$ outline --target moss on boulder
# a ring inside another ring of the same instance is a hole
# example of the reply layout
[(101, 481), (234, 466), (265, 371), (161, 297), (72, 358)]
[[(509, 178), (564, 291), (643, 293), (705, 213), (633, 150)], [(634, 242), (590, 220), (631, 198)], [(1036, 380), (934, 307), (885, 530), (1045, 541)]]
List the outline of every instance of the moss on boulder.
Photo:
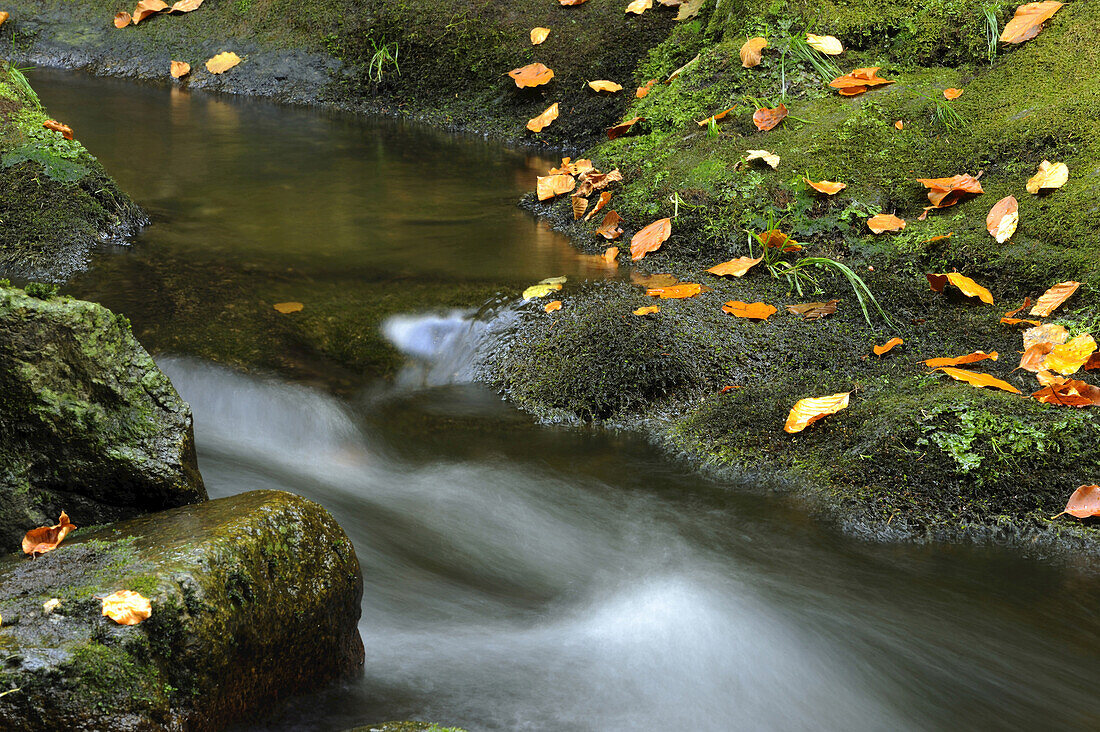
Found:
[[(363, 662), (363, 647), (357, 629), (363, 581), (352, 544), (329, 514), (317, 504), (281, 491), (256, 491), (73, 533), (58, 549), (35, 560), (13, 555), (0, 560), (0, 643), (8, 660), (0, 672), (0, 688), (19, 690), (0, 697), (0, 727), (26, 732), (66, 729), (215, 730), (280, 698), (355, 672)], [(152, 617), (136, 626), (121, 626), (101, 615), (99, 598), (123, 588), (138, 591), (152, 600)], [(50, 613), (43, 604), (56, 597), (61, 603)]]

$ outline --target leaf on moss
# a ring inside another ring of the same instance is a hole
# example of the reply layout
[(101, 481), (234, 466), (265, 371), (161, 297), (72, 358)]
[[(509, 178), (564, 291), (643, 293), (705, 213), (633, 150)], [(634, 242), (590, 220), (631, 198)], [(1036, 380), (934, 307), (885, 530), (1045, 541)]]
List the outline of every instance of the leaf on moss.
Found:
[(653, 0), (632, 0), (627, 6), (625, 10), (626, 13), (631, 13), (639, 15), (643, 14), (648, 9), (652, 8)]
[(120, 590), (102, 599), (102, 615), (106, 616), (117, 623), (123, 625), (137, 625), (151, 616), (152, 609), (150, 600), (136, 592), (128, 590)]
[(887, 353), (897, 346), (904, 343), (903, 339), (898, 337), (894, 337), (881, 346), (877, 345), (873, 347), (873, 351), (877, 356), (881, 356)]
[(1036, 343), (1025, 350), (1021, 357), (1019, 368), (1034, 373), (1046, 370), (1043, 363), (1045, 358), (1054, 348), (1054, 344), (1048, 343)]
[(197, 9), (203, 4), (204, 0), (178, 0), (166, 11), (169, 13), (186, 13), (191, 12)]
[(220, 74), (236, 66), (243, 61), (235, 52), (224, 52), (214, 56), (206, 62), (206, 67), (209, 72), (213, 74)]
[(55, 549), (76, 526), (72, 524), (66, 512), (62, 511), (56, 525), (37, 528), (27, 531), (22, 541), (22, 551), (34, 557), (46, 553)]
[(687, 0), (679, 6), (679, 11), (675, 19), (677, 21), (683, 21), (688, 20), (696, 16), (701, 10), (703, 5), (706, 0)]
[(621, 91), (623, 87), (619, 84), (608, 80), (597, 80), (593, 81), (589, 81), (588, 86), (596, 92), (602, 92), (615, 93)]
[(132, 23), (132, 17), (130, 13), (125, 11), (121, 11), (115, 14), (113, 21), (114, 26), (119, 29), (126, 27)]
[(646, 119), (643, 117), (635, 117), (631, 119), (607, 129), (607, 136), (609, 140), (613, 140), (630, 132), (635, 125), (640, 122)]
[(814, 302), (787, 306), (787, 310), (791, 313), (799, 316), (806, 320), (816, 320), (836, 312), (837, 304), (841, 301), (837, 299), (833, 299), (825, 302)]
[(658, 250), (661, 246), (671, 235), (671, 218), (664, 218), (651, 223), (635, 234), (632, 238), (630, 247), (632, 261), (643, 259), (647, 254)]
[(603, 191), (600, 195), (595, 207), (591, 209), (585, 217), (586, 221), (590, 219), (598, 212), (604, 208), (610, 200), (612, 196), (611, 191)]
[(543, 281), (534, 285), (528, 287), (522, 292), (522, 297), (525, 302), (532, 299), (536, 299), (544, 297), (553, 292), (560, 291), (563, 286), (561, 282), (557, 281)]
[(741, 318), (759, 320), (766, 320), (777, 312), (775, 307), (762, 302), (750, 303), (746, 303), (739, 301), (728, 301), (722, 306), (722, 310), (725, 312)]
[(741, 257), (713, 266), (705, 271), (715, 275), (722, 276), (742, 277), (753, 267), (763, 261), (763, 257), (757, 258)]
[(932, 179), (915, 179), (928, 188), (927, 197), (934, 208), (942, 208), (954, 205), (963, 196), (967, 194), (980, 194), (984, 192), (978, 179), (968, 174), (963, 174), (948, 177)]
[(697, 283), (682, 283), (670, 286), (651, 288), (647, 289), (646, 293), (648, 296), (657, 297), (661, 299), (682, 299), (694, 297), (704, 292), (710, 291), (710, 288)]
[(982, 301), (988, 304), (993, 304), (993, 297), (990, 291), (977, 283), (972, 279), (954, 271), (953, 273), (937, 274), (930, 273), (926, 274), (932, 290), (936, 292), (942, 292), (948, 283), (952, 284), (968, 297), (977, 297)]
[(1044, 368), (1066, 376), (1071, 375), (1081, 369), (1084, 365), (1097, 350), (1097, 344), (1091, 334), (1084, 333), (1062, 344), (1055, 345), (1043, 361)]
[(636, 98), (641, 99), (646, 97), (650, 92), (658, 80), (656, 79), (651, 79), (642, 86), (637, 88), (636, 93)]
[(1061, 188), (1068, 182), (1069, 172), (1065, 163), (1053, 163), (1044, 159), (1040, 165), (1035, 175), (1026, 182), (1026, 190), (1035, 196), (1041, 191)]
[(597, 234), (609, 240), (613, 240), (622, 235), (623, 231), (620, 225), (622, 220), (616, 211), (612, 210), (607, 212), (602, 222), (596, 229)]
[(562, 309), (562, 303), (559, 299), (548, 303), (544, 307), (544, 312), (548, 313), (556, 311)]
[(906, 224), (905, 220), (898, 217), (892, 214), (877, 214), (866, 221), (867, 225), (875, 235), (890, 231), (898, 231), (905, 228)]
[(641, 307), (633, 311), (633, 314), (637, 316), (642, 316), (659, 313), (661, 308), (658, 306), (648, 306), (646, 307)]
[(742, 46), (739, 52), (743, 68), (751, 68), (760, 64), (762, 60), (762, 52), (768, 45), (767, 39), (763, 37), (754, 37), (746, 41)]
[(864, 93), (872, 87), (894, 83), (894, 80), (881, 79), (877, 74), (880, 67), (866, 67), (857, 69), (846, 75), (837, 78), (830, 82), (829, 86), (837, 89), (841, 95), (852, 96)]
[(987, 374), (970, 371), (968, 370), (945, 366), (938, 369), (957, 380), (962, 381), (979, 388), (988, 387), (993, 387), (1017, 394), (1021, 394), (1019, 390), (1007, 382)]
[(564, 174), (541, 176), (536, 178), (537, 185), (536, 189), (538, 200), (543, 201), (573, 191), (576, 186), (576, 180), (573, 176)]
[(806, 33), (806, 44), (823, 54), (828, 55), (838, 55), (842, 53), (844, 49), (840, 40), (833, 36), (822, 36), (810, 33)]
[(1043, 23), (1051, 17), (1062, 7), (1063, 3), (1048, 0), (1044, 2), (1033, 2), (1022, 5), (1017, 8), (1013, 17), (1005, 27), (999, 39), (1002, 43), (1018, 44), (1036, 37), (1042, 29)]
[(956, 366), (968, 364), (988, 359), (995, 361), (999, 358), (996, 351), (989, 353), (982, 351), (977, 351), (958, 357), (943, 357), (924, 360), (924, 364), (930, 368), (936, 369), (946, 366)]
[(535, 27), (530, 32), (530, 40), (532, 45), (541, 45), (547, 38), (551, 31), (549, 28), (541, 27)]
[(1095, 406), (1100, 406), (1100, 387), (1095, 386), (1079, 380), (1069, 379), (1060, 379), (1045, 386), (1031, 395), (1034, 398), (1042, 403), (1079, 408)]
[(943, 94), (944, 98), (948, 100), (953, 100), (959, 98), (963, 93), (963, 89), (953, 88), (944, 89)]
[(574, 216), (574, 220), (579, 220), (584, 214), (588, 205), (588, 200), (583, 197), (574, 195), (571, 200), (571, 204)]
[(774, 128), (788, 116), (789, 112), (784, 104), (780, 103), (776, 108), (770, 109), (765, 107), (759, 108), (754, 112), (753, 121), (758, 130), (763, 131), (768, 131)]
[(986, 222), (987, 229), (991, 236), (999, 243), (1003, 243), (1009, 239), (1016, 230), (1019, 218), (1018, 211), (1018, 200), (1013, 196), (1007, 196), (996, 203), (987, 215)]
[(528, 130), (536, 133), (540, 132), (551, 123), (559, 117), (559, 105), (556, 101), (542, 113), (536, 117), (527, 122), (526, 127)]
[(847, 187), (845, 183), (824, 180), (820, 181), (813, 181), (807, 177), (802, 178), (810, 187), (819, 192), (829, 195), (834, 195)]
[(770, 167), (776, 169), (780, 162), (780, 156), (765, 150), (747, 150), (745, 160), (747, 162), (758, 160), (762, 161)]
[(798, 401), (792, 408), (784, 425), (784, 430), (789, 433), (797, 433), (803, 431), (811, 424), (829, 415), (834, 414), (846, 408), (849, 404), (850, 392), (814, 398), (805, 398)]
[(1025, 350), (1036, 343), (1045, 342), (1052, 343), (1056, 345), (1063, 344), (1069, 339), (1069, 333), (1066, 328), (1057, 324), (1049, 323), (1024, 330), (1022, 334), (1024, 346)]
[(168, 8), (167, 4), (161, 0), (140, 0), (137, 4), (132, 14), (132, 23), (136, 25), (149, 16), (162, 12)]
[(71, 127), (52, 119), (49, 119), (44, 122), (42, 126), (47, 129), (58, 132), (59, 132), (65, 140), (73, 140), (73, 131)]
[(533, 63), (522, 67), (509, 71), (508, 76), (512, 78), (518, 88), (523, 88), (534, 87), (546, 84), (555, 77), (553, 70), (540, 63)]
[(1037, 301), (1034, 307), (1030, 310), (1029, 314), (1038, 317), (1048, 317), (1070, 297), (1077, 291), (1082, 283), (1074, 281), (1066, 281), (1057, 284), (1048, 289)]
[(277, 312), (284, 314), (288, 314), (301, 311), (304, 309), (304, 303), (293, 301), (276, 303), (275, 303), (273, 307)]
[(739, 107), (735, 106), (734, 107), (728, 108), (705, 119), (697, 121), (698, 126), (703, 127), (708, 126), (712, 121), (716, 123), (723, 120), (731, 113)]

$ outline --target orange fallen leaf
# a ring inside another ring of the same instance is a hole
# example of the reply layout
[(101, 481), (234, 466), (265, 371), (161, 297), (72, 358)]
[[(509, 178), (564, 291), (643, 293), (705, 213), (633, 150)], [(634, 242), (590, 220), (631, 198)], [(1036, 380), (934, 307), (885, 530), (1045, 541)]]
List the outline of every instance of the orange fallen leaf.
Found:
[(649, 306), (647, 307), (641, 307), (633, 311), (633, 314), (637, 316), (641, 316), (659, 313), (661, 309), (660, 306)]
[(889, 231), (897, 231), (905, 228), (906, 224), (905, 220), (891, 214), (878, 214), (868, 219), (866, 223), (874, 234), (880, 234)]
[(536, 117), (528, 121), (526, 127), (529, 130), (536, 133), (540, 132), (551, 123), (559, 117), (559, 105), (556, 101), (542, 113)]
[(903, 130), (904, 128), (904, 124), (903, 120), (898, 119), (894, 124), (895, 128), (898, 130)]
[(751, 68), (760, 64), (762, 60), (762, 52), (768, 45), (767, 39), (763, 37), (756, 37), (747, 40), (742, 46), (740, 50), (740, 57), (744, 68)]
[(1025, 297), (1024, 302), (1018, 307), (1005, 313), (1004, 317), (1002, 320), (1003, 323), (1004, 319), (1011, 318), (1016, 315), (1021, 311), (1031, 306), (1032, 305), (1030, 297)]
[(10, 13), (5, 11), (0, 13), (0, 27), (10, 18)]
[(636, 123), (646, 120), (644, 117), (635, 117), (631, 119), (607, 129), (607, 135), (609, 140), (613, 140), (628, 133)]
[(113, 21), (114, 26), (120, 29), (132, 24), (132, 17), (130, 13), (125, 11), (121, 11), (115, 14)]
[(843, 46), (840, 40), (833, 36), (821, 36), (810, 33), (807, 33), (806, 44), (823, 54), (828, 55), (838, 55), (844, 51)]
[(697, 121), (697, 124), (701, 127), (708, 126), (712, 121), (716, 123), (726, 118), (729, 114), (737, 109), (737, 106), (727, 109), (703, 120)]
[(1100, 370), (1100, 353), (1096, 353), (1091, 356), (1082, 367), (1081, 370), (1087, 371), (1092, 370)]
[(845, 183), (824, 180), (816, 182), (804, 176), (803, 180), (816, 191), (830, 195), (834, 195), (847, 187)]
[(242, 59), (234, 52), (224, 52), (214, 56), (205, 63), (206, 67), (209, 72), (213, 74), (221, 74), (241, 63)]
[(949, 100), (953, 100), (958, 98), (963, 94), (963, 90), (956, 88), (948, 88), (943, 91), (943, 95), (945, 99)]
[(873, 350), (876, 355), (881, 356), (889, 352), (895, 347), (904, 343), (903, 339), (898, 337), (894, 337), (881, 346), (874, 346)]
[(288, 302), (274, 303), (274, 309), (280, 313), (284, 314), (288, 314), (301, 311), (304, 309), (304, 304), (300, 302), (292, 301)]
[(713, 266), (705, 271), (720, 276), (725, 276), (742, 277), (755, 265), (763, 261), (763, 257), (757, 258), (741, 257)]
[(619, 92), (623, 88), (620, 84), (607, 80), (597, 80), (588, 82), (588, 86), (597, 92), (607, 92), (612, 93)]
[(163, 11), (168, 8), (167, 4), (161, 0), (140, 0), (137, 4), (132, 14), (132, 23), (136, 25), (146, 18)]
[(1021, 393), (1017, 388), (1006, 382), (990, 375), (952, 367), (940, 367), (938, 370), (942, 371), (957, 380), (965, 382), (979, 388), (986, 387), (993, 387), (1017, 394)]
[(43, 122), (43, 127), (47, 129), (61, 133), (64, 139), (71, 140), (73, 139), (73, 131), (71, 127), (52, 119), (50, 119)]
[(1043, 386), (1059, 386), (1066, 383), (1068, 380), (1063, 377), (1046, 370), (1041, 370), (1035, 373), (1036, 380)]
[(1095, 386), (1079, 380), (1067, 379), (1060, 379), (1047, 385), (1030, 396), (1043, 403), (1080, 408), (1094, 406), (1100, 406), (1100, 387)]
[(864, 93), (871, 87), (894, 83), (894, 81), (880, 78), (876, 75), (880, 67), (868, 67), (857, 69), (846, 75), (837, 78), (829, 83), (830, 87), (838, 89), (839, 93), (846, 96), (852, 96)]
[(630, 247), (632, 261), (641, 260), (647, 254), (658, 250), (661, 246), (671, 235), (671, 218), (663, 218), (652, 223), (636, 233), (632, 238)]
[(720, 393), (726, 393), (732, 390), (744, 388), (740, 385), (729, 385), (724, 387), (720, 391)]
[(1002, 324), (1013, 325), (1026, 324), (1034, 326), (1038, 326), (1041, 325), (1040, 321), (1025, 319), (1002, 317), (1000, 321)]
[(799, 316), (806, 320), (815, 320), (836, 312), (837, 306), (840, 300), (834, 299), (826, 302), (814, 302), (787, 306), (787, 310), (791, 313)]
[(152, 612), (151, 601), (138, 593), (127, 590), (120, 590), (102, 599), (102, 614), (122, 625), (135, 625), (150, 617)]
[(1069, 339), (1069, 332), (1065, 327), (1051, 323), (1026, 329), (1022, 334), (1023, 341), (1025, 349), (1036, 343), (1043, 342), (1048, 342), (1056, 345), (1063, 344)]
[(728, 301), (722, 307), (723, 311), (741, 318), (761, 320), (766, 320), (778, 311), (775, 307), (762, 302), (751, 303), (751, 304), (738, 301)]
[(1025, 188), (1029, 193), (1036, 195), (1042, 190), (1062, 188), (1068, 182), (1069, 172), (1065, 163), (1055, 163), (1045, 160), (1040, 163), (1037, 173), (1027, 181)]
[(574, 220), (579, 220), (586, 210), (588, 205), (588, 200), (583, 197), (574, 195), (571, 200), (571, 203), (574, 216)]
[(536, 87), (547, 83), (554, 78), (554, 71), (541, 63), (533, 63), (510, 71), (507, 73), (514, 81), (518, 88)]
[(1079, 371), (1097, 349), (1097, 343), (1091, 335), (1087, 333), (1078, 336), (1062, 344), (1055, 345), (1043, 361), (1044, 368), (1066, 376)]
[(54, 550), (76, 526), (72, 524), (66, 512), (62, 511), (57, 525), (36, 528), (26, 532), (22, 542), (22, 550), (33, 557)]
[(1054, 285), (1039, 297), (1035, 305), (1030, 311), (1030, 315), (1041, 317), (1048, 317), (1070, 297), (1074, 294), (1081, 284), (1080, 282), (1066, 281)]
[(757, 109), (753, 116), (753, 121), (759, 131), (768, 131), (774, 128), (784, 119), (788, 116), (788, 110), (784, 104), (780, 103), (776, 108), (772, 109), (764, 107)]
[(545, 41), (551, 32), (549, 28), (541, 27), (535, 27), (530, 32), (530, 40), (532, 45), (540, 45)]
[(582, 188), (588, 192), (604, 189), (612, 183), (622, 181), (622, 174), (617, 168), (607, 173), (598, 173), (592, 171), (581, 176), (582, 182)]
[(634, 0), (628, 4), (625, 10), (626, 13), (631, 13), (639, 15), (643, 14), (646, 10), (652, 8), (653, 0)]
[(796, 242), (779, 229), (775, 228), (762, 232), (756, 236), (757, 240), (765, 247), (772, 248), (782, 248), (782, 252), (789, 252), (800, 251), (803, 249), (802, 245)]
[(611, 191), (605, 191), (601, 193), (596, 205), (588, 213), (585, 217), (586, 221), (590, 219), (598, 212), (604, 208), (610, 200), (612, 196)]
[(683, 299), (693, 297), (705, 292), (710, 291), (710, 288), (700, 284), (694, 283), (684, 283), (663, 287), (650, 288), (646, 290), (646, 295), (663, 299)]
[(608, 263), (615, 262), (619, 253), (619, 248), (614, 246), (609, 248), (601, 255), (603, 260)]
[(170, 73), (173, 78), (180, 78), (189, 74), (191, 70), (190, 64), (183, 62), (172, 60), (170, 66)]
[(1054, 344), (1048, 343), (1035, 343), (1024, 351), (1021, 357), (1019, 368), (1034, 373), (1046, 370), (1043, 363), (1045, 358), (1054, 348)]
[(800, 432), (813, 423), (829, 415), (834, 414), (848, 407), (850, 393), (840, 393), (832, 395), (814, 398), (805, 398), (798, 401), (792, 408), (784, 425), (784, 430), (789, 433), (796, 433)]
[(1016, 10), (1014, 16), (1005, 27), (999, 39), (1003, 43), (1018, 44), (1036, 37), (1041, 30), (1045, 21), (1052, 17), (1063, 4), (1062, 2), (1047, 1), (1029, 3), (1019, 6)]
[(560, 175), (540, 176), (536, 178), (537, 185), (536, 189), (538, 200), (543, 201), (573, 191), (576, 186), (576, 180), (572, 175), (558, 174)]
[(559, 0), (560, 6), (574, 6), (582, 4), (589, 0)]
[(939, 274), (928, 273), (926, 276), (933, 291), (942, 292), (948, 283), (952, 284), (968, 297), (977, 297), (982, 301), (988, 304), (993, 304), (993, 298), (991, 292), (986, 288), (977, 284), (974, 280), (954, 271), (953, 273)]
[(199, 8), (202, 4), (204, 0), (177, 0), (168, 10), (169, 13), (186, 13), (191, 12)]
[(637, 88), (636, 93), (636, 98), (641, 99), (647, 96), (651, 90), (653, 86), (657, 83), (657, 79), (650, 79), (646, 84), (642, 86)]
[(933, 179), (915, 179), (929, 189), (927, 196), (933, 207), (942, 208), (954, 205), (964, 194), (980, 194), (984, 192), (978, 179), (968, 174), (962, 174), (949, 177)]
[(562, 309), (562, 303), (559, 299), (548, 303), (544, 307), (544, 312), (548, 313)]
[(927, 367), (935, 369), (947, 366), (956, 366), (973, 363), (987, 359), (995, 361), (999, 358), (996, 351), (989, 353), (982, 351), (978, 351), (958, 357), (944, 357), (928, 359), (923, 362)]
[(1013, 196), (1007, 196), (996, 203), (987, 215), (986, 222), (987, 229), (998, 243), (1003, 243), (1009, 239), (1016, 230), (1018, 223), (1018, 200)]
[(596, 230), (597, 234), (602, 236), (606, 239), (611, 240), (617, 239), (623, 232), (622, 228), (618, 225), (623, 221), (616, 211), (612, 210), (607, 213), (602, 222)]

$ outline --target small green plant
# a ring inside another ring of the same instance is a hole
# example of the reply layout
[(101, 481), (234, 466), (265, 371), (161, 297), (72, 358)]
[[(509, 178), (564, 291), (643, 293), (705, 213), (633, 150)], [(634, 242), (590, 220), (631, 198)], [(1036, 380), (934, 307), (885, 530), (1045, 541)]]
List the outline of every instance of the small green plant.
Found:
[(58, 291), (58, 286), (39, 282), (29, 282), (24, 289), (28, 296), (43, 300), (48, 300), (56, 296)]
[(712, 116), (708, 122), (707, 126), (706, 135), (709, 138), (717, 138), (720, 134), (717, 122)]
[(803, 37), (790, 35), (785, 40), (786, 48), (794, 59), (809, 64), (819, 76), (823, 83), (827, 83), (841, 76), (842, 72), (828, 57), (809, 45)]
[(379, 44), (372, 40), (372, 47), (374, 51), (368, 63), (368, 78), (377, 83), (381, 82), (385, 73), (392, 67), (395, 72), (400, 74), (399, 59), (399, 46), (397, 42)]
[(987, 44), (987, 49), (988, 61), (992, 65), (997, 52), (1000, 33), (999, 22), (997, 16), (997, 10), (996, 6), (987, 6), (982, 7), (982, 11), (985, 21), (984, 27)]
[(12, 84), (16, 86), (26, 99), (37, 108), (41, 108), (41, 103), (37, 94), (29, 83), (24, 73), (30, 68), (20, 69), (10, 62), (6, 64)]

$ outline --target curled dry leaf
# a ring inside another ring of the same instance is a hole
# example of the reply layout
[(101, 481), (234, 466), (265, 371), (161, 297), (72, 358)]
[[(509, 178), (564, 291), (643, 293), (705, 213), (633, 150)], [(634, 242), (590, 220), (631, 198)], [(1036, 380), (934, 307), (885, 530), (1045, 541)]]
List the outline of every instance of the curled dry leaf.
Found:
[(710, 288), (697, 283), (683, 283), (669, 286), (652, 288), (647, 289), (646, 295), (663, 299), (682, 299), (694, 297), (704, 292), (710, 291)]
[(954, 271), (953, 273), (937, 274), (930, 273), (926, 274), (932, 290), (936, 292), (942, 292), (948, 283), (952, 284), (968, 297), (976, 297), (988, 304), (993, 304), (993, 298), (991, 292), (983, 286), (977, 284), (974, 280)]
[(548, 313), (556, 311), (562, 309), (562, 301), (558, 300), (553, 301), (544, 306), (544, 312)]
[(792, 408), (784, 425), (784, 430), (789, 433), (796, 433), (800, 432), (813, 423), (829, 415), (834, 414), (848, 407), (850, 393), (840, 393), (828, 396), (800, 399)]
[(1054, 285), (1039, 297), (1034, 307), (1030, 310), (1029, 314), (1038, 317), (1048, 317), (1070, 297), (1077, 291), (1082, 283), (1074, 281), (1066, 281)]
[(697, 121), (697, 124), (701, 127), (708, 126), (712, 121), (716, 123), (723, 120), (731, 113), (737, 109), (737, 106), (727, 109), (703, 120)]
[(536, 117), (528, 121), (526, 127), (529, 130), (536, 133), (540, 132), (551, 123), (559, 117), (559, 104), (555, 102), (542, 113)]
[(509, 71), (508, 76), (512, 78), (518, 88), (536, 87), (547, 83), (554, 78), (554, 71), (541, 63), (533, 63), (528, 65)]
[(574, 216), (574, 220), (579, 220), (584, 214), (588, 205), (588, 200), (583, 197), (574, 195), (571, 200), (571, 203)]
[(1062, 344), (1055, 345), (1043, 361), (1044, 368), (1066, 376), (1075, 373), (1082, 368), (1097, 349), (1097, 343), (1091, 335), (1086, 333), (1078, 336)]
[(189, 74), (191, 70), (190, 64), (183, 62), (172, 60), (170, 66), (170, 71), (172, 78), (180, 78)]
[(76, 526), (72, 524), (66, 512), (62, 511), (56, 525), (36, 528), (27, 532), (22, 540), (22, 550), (33, 557), (54, 550)]
[(220, 74), (240, 64), (242, 60), (235, 52), (224, 52), (214, 56), (206, 62), (206, 67), (209, 72), (213, 74)]
[(1055, 377), (1056, 381), (1051, 382), (1032, 394), (1033, 398), (1043, 403), (1080, 408), (1095, 406), (1100, 406), (1100, 387), (1095, 386), (1079, 380), (1069, 379), (1062, 379)]
[(842, 53), (844, 49), (840, 40), (833, 36), (823, 36), (807, 33), (806, 44), (823, 54), (828, 55), (838, 55)]
[(1048, 343), (1036, 343), (1026, 349), (1021, 358), (1019, 368), (1034, 373), (1046, 370), (1043, 364), (1044, 358), (1055, 348), (1054, 344)]
[(1024, 330), (1022, 336), (1025, 350), (1036, 343), (1045, 342), (1057, 345), (1066, 343), (1069, 338), (1069, 332), (1065, 327), (1055, 324), (1049, 323)]
[(760, 233), (756, 237), (762, 246), (770, 248), (782, 248), (782, 252), (793, 252), (802, 250), (803, 246), (795, 241), (786, 234), (777, 228), (773, 228)]
[(1069, 174), (1068, 168), (1065, 163), (1055, 163), (1045, 160), (1040, 163), (1037, 173), (1027, 181), (1026, 190), (1035, 196), (1042, 190), (1062, 188), (1068, 180)]
[(944, 357), (928, 359), (923, 362), (927, 367), (935, 369), (947, 366), (958, 366), (978, 362), (986, 359), (995, 361), (999, 358), (996, 351), (989, 353), (982, 351), (977, 351), (958, 357)]
[(644, 85), (636, 89), (636, 98), (641, 99), (646, 97), (657, 82), (657, 79), (651, 79)]
[(177, 0), (168, 10), (169, 13), (186, 13), (191, 12), (199, 8), (202, 4), (204, 0)]
[(293, 301), (276, 303), (273, 306), (277, 312), (284, 314), (288, 314), (301, 311), (304, 309), (304, 303)]
[(120, 590), (102, 599), (102, 614), (122, 625), (135, 625), (150, 617), (152, 612), (151, 601), (138, 593), (127, 590)]
[(835, 299), (825, 302), (814, 302), (787, 306), (787, 310), (791, 313), (799, 316), (806, 320), (815, 320), (834, 313), (840, 300)]
[(658, 306), (648, 306), (646, 307), (641, 307), (633, 311), (633, 314), (637, 316), (642, 316), (659, 313), (661, 308)]
[(140, 0), (137, 4), (132, 14), (132, 23), (136, 25), (149, 16), (159, 13), (167, 9), (168, 5), (161, 0)]
[(604, 208), (610, 200), (612, 196), (611, 191), (603, 191), (600, 195), (595, 207), (591, 209), (585, 217), (586, 221), (590, 219), (598, 212)]
[(824, 180), (815, 182), (805, 176), (803, 179), (810, 187), (819, 192), (829, 195), (834, 195), (847, 187), (845, 183)]
[(996, 203), (987, 215), (986, 221), (987, 229), (998, 243), (1003, 243), (1009, 239), (1016, 230), (1018, 223), (1018, 200), (1013, 196), (1007, 196)]
[(620, 84), (607, 80), (597, 80), (588, 82), (588, 86), (596, 92), (605, 92), (614, 93), (619, 92), (623, 88)]
[(979, 388), (986, 387), (993, 387), (1007, 391), (1011, 393), (1020, 394), (1020, 391), (1009, 383), (990, 375), (952, 367), (940, 367), (938, 370), (942, 371), (957, 380), (962, 381)]
[(746, 150), (745, 162), (750, 162), (758, 160), (762, 161), (770, 167), (776, 169), (780, 162), (779, 156), (766, 150)]
[(775, 307), (762, 302), (751, 303), (746, 303), (739, 301), (728, 301), (722, 306), (722, 310), (737, 317), (758, 320), (766, 320), (778, 311)]
[(646, 120), (644, 117), (635, 117), (631, 119), (607, 129), (607, 135), (609, 140), (613, 140), (628, 133), (636, 123)]
[(841, 95), (850, 96), (862, 94), (872, 87), (894, 83), (894, 80), (882, 79), (876, 75), (880, 67), (867, 67), (857, 69), (846, 75), (837, 78), (830, 82), (829, 86), (838, 90)]
[(639, 15), (643, 14), (646, 10), (652, 8), (653, 0), (634, 0), (628, 4), (625, 10), (626, 13), (631, 13)]
[(722, 276), (742, 277), (753, 267), (763, 261), (763, 257), (757, 258), (741, 257), (713, 266), (705, 271), (715, 275)]
[(130, 13), (125, 11), (121, 11), (115, 14), (113, 21), (114, 26), (120, 29), (132, 24), (132, 17)]
[(742, 46), (740, 50), (740, 56), (743, 68), (751, 68), (760, 64), (762, 60), (762, 52), (768, 45), (767, 39), (763, 37), (756, 37), (747, 40)]
[(522, 297), (525, 302), (532, 299), (536, 299), (544, 297), (553, 292), (560, 291), (563, 286), (561, 282), (548, 282), (544, 281), (526, 288), (522, 293)]
[(596, 233), (608, 240), (613, 240), (622, 235), (623, 229), (619, 226), (622, 220), (616, 211), (612, 210), (607, 212), (602, 222), (596, 230)]
[(47, 129), (58, 132), (62, 135), (64, 139), (71, 140), (73, 139), (73, 131), (71, 127), (52, 119), (49, 119), (44, 122), (42, 126)]
[(943, 91), (943, 95), (945, 99), (949, 100), (953, 100), (959, 98), (963, 93), (963, 89), (953, 88), (948, 88)]
[(905, 220), (891, 214), (878, 214), (868, 219), (866, 223), (873, 233), (877, 235), (889, 231), (897, 231), (905, 228), (906, 224)]
[(884, 355), (890, 351), (895, 347), (904, 343), (903, 339), (898, 337), (894, 337), (881, 346), (876, 345), (873, 348), (875, 355), (880, 356)]
[(788, 116), (789, 112), (784, 104), (780, 103), (776, 108), (772, 109), (764, 107), (757, 109), (753, 116), (753, 121), (759, 131), (768, 131), (774, 128), (784, 119)]
[(1087, 371), (1092, 370), (1100, 370), (1100, 353), (1095, 353), (1088, 359), (1082, 367), (1081, 370)]
[(630, 247), (632, 261), (641, 260), (647, 254), (658, 250), (661, 246), (671, 235), (671, 218), (663, 218), (652, 223), (636, 233), (632, 238)]
[(551, 32), (549, 28), (541, 27), (535, 27), (530, 32), (530, 40), (532, 45), (540, 45), (545, 41)]
[(614, 246), (609, 248), (601, 255), (603, 260), (608, 263), (615, 262), (619, 253), (619, 248)]
[(927, 197), (934, 208), (942, 208), (954, 205), (964, 194), (980, 194), (984, 192), (978, 179), (968, 174), (962, 174), (949, 177), (933, 179), (915, 179), (928, 188)]
[(1025, 297), (1025, 300), (1021, 306), (1005, 313), (1004, 317), (1001, 318), (1000, 323), (1012, 325), (1023, 323), (1028, 323), (1034, 326), (1040, 325), (1039, 321), (1025, 320), (1013, 317), (1026, 308), (1031, 307), (1032, 303), (1030, 297)]
[(1036, 37), (1041, 30), (1045, 21), (1052, 17), (1064, 3), (1054, 1), (1028, 3), (1020, 6), (1016, 10), (1014, 16), (1005, 27), (999, 39), (1002, 43), (1018, 44)]
[(536, 189), (538, 200), (543, 201), (573, 191), (576, 186), (576, 180), (572, 175), (558, 174), (559, 175), (541, 176), (536, 178), (537, 185)]

